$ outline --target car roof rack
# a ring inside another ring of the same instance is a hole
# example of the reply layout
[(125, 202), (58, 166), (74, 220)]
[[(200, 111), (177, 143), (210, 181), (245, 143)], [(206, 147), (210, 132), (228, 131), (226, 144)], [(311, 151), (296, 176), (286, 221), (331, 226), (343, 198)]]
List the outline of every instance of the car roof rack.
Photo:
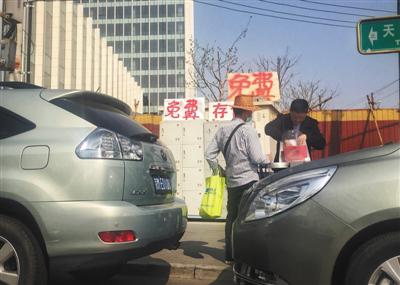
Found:
[(0, 82), (0, 89), (44, 89), (43, 87), (35, 85), (30, 83), (15, 81), (2, 81), (4, 82)]

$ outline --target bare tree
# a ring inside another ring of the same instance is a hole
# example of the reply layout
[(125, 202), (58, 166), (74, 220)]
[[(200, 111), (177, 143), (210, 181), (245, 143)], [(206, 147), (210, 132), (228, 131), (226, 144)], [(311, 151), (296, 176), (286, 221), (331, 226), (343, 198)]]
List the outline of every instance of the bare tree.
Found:
[(242, 71), (245, 65), (239, 61), (238, 50), (237, 44), (246, 37), (251, 18), (251, 16), (244, 29), (228, 48), (226, 51), (215, 43), (203, 46), (196, 41), (193, 41), (190, 51), (190, 60), (186, 61), (193, 66), (192, 70), (189, 74), (189, 85), (196, 88), (204, 96), (210, 101), (224, 101), (227, 97), (227, 92), (228, 74)]
[(257, 71), (272, 71), (277, 72), (278, 76), (280, 89), (284, 90), (293, 79), (296, 74), (293, 70), (297, 64), (300, 58), (297, 56), (291, 57), (289, 54), (289, 50), (287, 47), (285, 54), (281, 56), (277, 56), (276, 58), (268, 58), (264, 56), (260, 56), (255, 60), (255, 64)]
[(291, 101), (298, 98), (307, 100), (310, 106), (310, 110), (321, 109), (326, 109), (327, 103), (338, 95), (337, 89), (331, 89), (321, 86), (321, 82), (318, 80), (315, 81), (299, 81), (296, 83), (292, 83), (287, 87), (287, 91), (285, 94), (286, 98), (283, 102), (283, 110), (288, 110), (290, 105)]

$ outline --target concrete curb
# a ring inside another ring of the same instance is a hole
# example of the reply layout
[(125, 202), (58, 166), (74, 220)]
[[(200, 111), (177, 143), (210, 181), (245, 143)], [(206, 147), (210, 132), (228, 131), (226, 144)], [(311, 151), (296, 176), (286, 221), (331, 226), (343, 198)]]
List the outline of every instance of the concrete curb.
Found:
[(157, 272), (168, 272), (171, 278), (187, 279), (208, 280), (232, 280), (232, 267), (228, 266), (214, 266), (202, 265), (188, 264), (160, 262), (156, 262), (136, 263), (132, 260), (129, 264), (130, 269), (141, 273), (145, 275), (153, 274), (157, 274)]

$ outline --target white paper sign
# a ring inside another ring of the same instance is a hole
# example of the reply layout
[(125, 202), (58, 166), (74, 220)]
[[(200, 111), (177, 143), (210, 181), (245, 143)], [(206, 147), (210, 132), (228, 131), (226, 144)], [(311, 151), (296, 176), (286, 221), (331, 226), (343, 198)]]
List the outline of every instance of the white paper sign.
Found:
[(163, 120), (167, 121), (176, 120), (203, 120), (205, 111), (205, 102), (204, 98), (192, 98), (190, 99), (166, 99), (164, 102), (164, 109)]
[(249, 95), (259, 97), (263, 99), (263, 101), (280, 101), (280, 93), (279, 82), (277, 72), (254, 72), (252, 73), (232, 73), (228, 74), (228, 99), (233, 101), (235, 97), (239, 95)]

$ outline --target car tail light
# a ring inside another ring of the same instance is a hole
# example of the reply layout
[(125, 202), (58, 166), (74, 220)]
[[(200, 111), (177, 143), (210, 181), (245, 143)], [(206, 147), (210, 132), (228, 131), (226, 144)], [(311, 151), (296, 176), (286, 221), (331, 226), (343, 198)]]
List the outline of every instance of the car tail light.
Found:
[(86, 159), (119, 159), (134, 160), (139, 161), (143, 159), (143, 151), (142, 144), (124, 136), (115, 133), (106, 129), (99, 128), (94, 131), (76, 148), (76, 152), (78, 157)]
[(132, 242), (136, 240), (136, 237), (133, 231), (129, 230), (126, 230), (122, 231), (111, 231), (99, 232), (99, 236), (102, 241), (108, 243), (117, 243)]

